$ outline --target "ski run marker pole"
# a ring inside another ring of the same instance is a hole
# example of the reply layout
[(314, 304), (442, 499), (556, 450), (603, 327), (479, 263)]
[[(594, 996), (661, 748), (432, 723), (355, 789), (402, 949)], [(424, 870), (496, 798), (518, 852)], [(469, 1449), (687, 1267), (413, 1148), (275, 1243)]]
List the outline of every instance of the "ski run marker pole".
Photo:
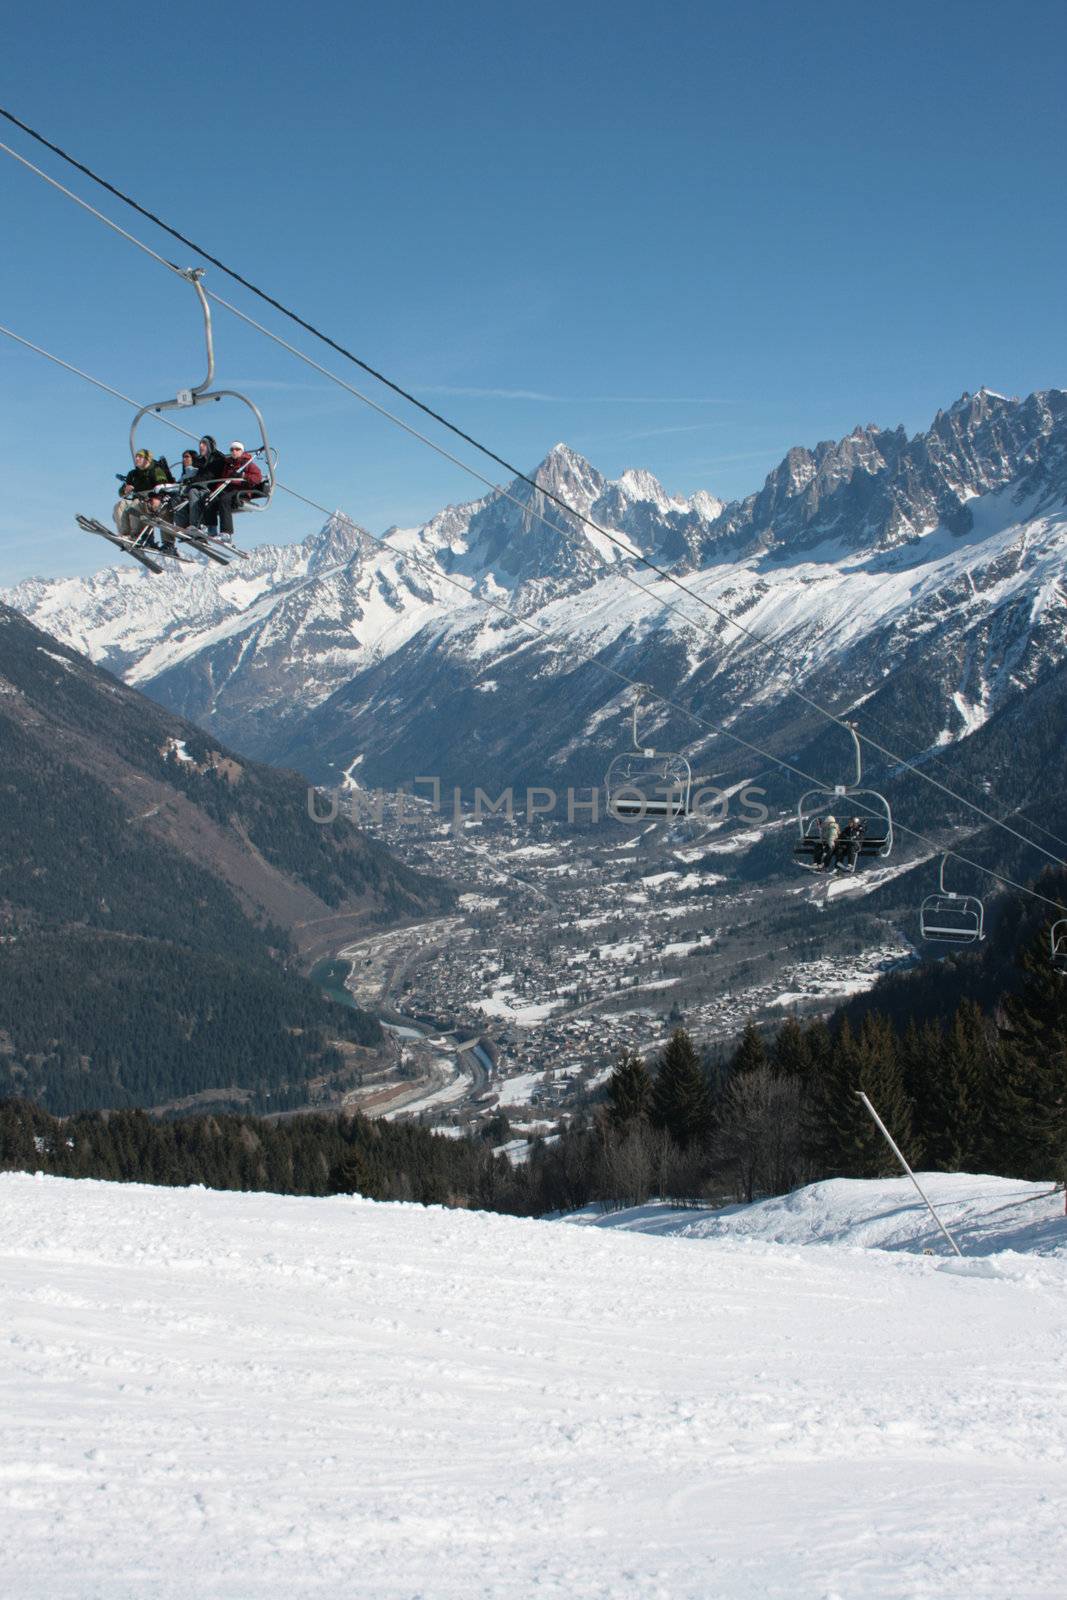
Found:
[(906, 1160), (867, 1095), (861, 1091), (855, 1091), (856, 1095), (863, 1103), (883, 1135), (925, 1204), (940, 1231), (958, 1257), (962, 1258), (962, 1252), (941, 1221), (933, 1205), (923, 1190)]

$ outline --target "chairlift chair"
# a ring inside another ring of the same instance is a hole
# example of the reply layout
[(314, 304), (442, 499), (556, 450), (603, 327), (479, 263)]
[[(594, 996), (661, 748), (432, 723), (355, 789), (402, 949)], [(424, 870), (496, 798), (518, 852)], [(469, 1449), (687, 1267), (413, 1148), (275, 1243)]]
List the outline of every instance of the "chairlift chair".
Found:
[(270, 443), (262, 414), (253, 401), (237, 391), (226, 389), (211, 389), (215, 367), (211, 308), (201, 282), (204, 268), (179, 269), (181, 276), (192, 285), (198, 298), (203, 316), (208, 367), (206, 376), (200, 384), (177, 392), (176, 396), (144, 406), (135, 414), (129, 434), (131, 457), (135, 459), (138, 450), (137, 429), (146, 415), (193, 407), (228, 398), (235, 399), (249, 409), (255, 420), (260, 443), (248, 447), (251, 455), (259, 460), (263, 474), (262, 484), (256, 486), (254, 496), (240, 500), (233, 510), (238, 512), (266, 510), (272, 500), (276, 483), (277, 453)]
[(974, 896), (957, 894), (945, 889), (944, 878), (947, 855), (942, 857), (939, 876), (939, 892), (924, 898), (920, 910), (920, 931), (923, 939), (932, 942), (967, 944), (980, 942), (984, 937), (984, 901)]
[(692, 771), (688, 759), (680, 753), (659, 751), (641, 742), (638, 729), (638, 718), (641, 699), (648, 686), (639, 685), (635, 696), (631, 725), (633, 749), (617, 755), (610, 763), (605, 780), (608, 813), (618, 821), (671, 820), (690, 814), (692, 795)]
[[(862, 859), (889, 856), (893, 843), (893, 821), (889, 802), (881, 793), (862, 786), (862, 753), (858, 736), (852, 724), (847, 724), (854, 745), (855, 775), (853, 783), (809, 790), (800, 797), (797, 812), (798, 836), (794, 850), (794, 860), (807, 870), (819, 871), (832, 869), (854, 873)], [(864, 829), (850, 863), (840, 859), (822, 862), (822, 821), (831, 803), (840, 803), (842, 808), (855, 802), (864, 814)]]
[(1050, 938), (1052, 964), (1057, 971), (1067, 974), (1067, 920), (1059, 920), (1052, 926)]

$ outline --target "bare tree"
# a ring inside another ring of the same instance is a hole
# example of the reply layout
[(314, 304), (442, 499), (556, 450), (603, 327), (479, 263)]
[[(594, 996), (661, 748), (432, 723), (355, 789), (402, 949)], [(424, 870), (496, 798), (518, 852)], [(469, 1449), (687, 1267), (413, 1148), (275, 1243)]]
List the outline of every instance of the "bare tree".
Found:
[(599, 1187), (607, 1203), (613, 1208), (641, 1205), (647, 1202), (652, 1192), (654, 1169), (653, 1143), (656, 1139), (644, 1122), (635, 1122), (619, 1131), (609, 1124), (605, 1126), (601, 1148)]
[(721, 1103), (719, 1128), (715, 1138), (715, 1151), (732, 1180), (737, 1199), (750, 1203), (757, 1194), (781, 1194), (795, 1185), (801, 1175), (803, 1157), (801, 1107), (801, 1081), (795, 1077), (781, 1077), (765, 1064), (733, 1078)]

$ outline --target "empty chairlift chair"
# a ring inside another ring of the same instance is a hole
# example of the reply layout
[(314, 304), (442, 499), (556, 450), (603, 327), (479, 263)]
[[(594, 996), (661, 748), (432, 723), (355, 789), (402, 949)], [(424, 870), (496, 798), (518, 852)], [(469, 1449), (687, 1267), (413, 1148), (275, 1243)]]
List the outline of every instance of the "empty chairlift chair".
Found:
[(1067, 974), (1067, 920), (1060, 920), (1052, 926), (1050, 938), (1052, 964), (1057, 971)]
[(644, 686), (638, 686), (633, 707), (631, 728), (633, 749), (617, 755), (609, 765), (605, 779), (607, 811), (619, 821), (671, 820), (689, 815), (692, 798), (692, 771), (688, 759), (680, 753), (659, 751), (642, 743), (639, 737), (638, 716)]
[[(861, 746), (857, 733), (850, 724), (846, 724), (854, 744), (855, 773), (853, 783), (813, 789), (800, 796), (797, 813), (798, 835), (794, 849), (794, 858), (797, 864), (809, 870), (852, 872), (865, 860), (889, 856), (893, 843), (893, 822), (889, 801), (879, 792), (863, 787)], [(861, 831), (857, 839), (842, 841), (832, 859), (826, 860), (822, 826), (826, 818), (839, 811), (843, 814), (853, 806), (860, 817)]]
[(945, 889), (944, 874), (947, 856), (943, 856), (940, 864), (939, 891), (925, 898), (920, 909), (920, 931), (924, 941), (971, 945), (984, 939), (984, 901), (974, 896), (956, 894)]

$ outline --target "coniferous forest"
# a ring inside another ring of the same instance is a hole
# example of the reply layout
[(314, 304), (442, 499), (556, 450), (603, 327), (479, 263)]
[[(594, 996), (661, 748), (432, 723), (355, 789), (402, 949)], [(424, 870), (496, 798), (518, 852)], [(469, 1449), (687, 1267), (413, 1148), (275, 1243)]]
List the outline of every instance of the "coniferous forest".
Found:
[(383, 1036), (375, 1018), (329, 1001), (294, 969), (294, 925), (342, 913), (345, 931), (393, 923), (449, 903), (449, 890), (405, 867), (342, 819), (329, 829), (314, 825), (307, 812), (306, 785), (297, 776), (238, 760), (193, 725), (183, 723), (0, 604), (0, 985), (0, 1094), (28, 1098), (55, 1113), (171, 1103), (202, 1094), (216, 1104), (271, 1112), (309, 1104), (315, 1081), (339, 1069), (346, 1047), (375, 1045)]
[(895, 1175), (899, 1168), (855, 1093), (866, 1091), (913, 1166), (1055, 1181), (1067, 1180), (1067, 977), (1053, 970), (1040, 935), (1020, 952), (1019, 982), (987, 1008), (964, 997), (948, 1020), (893, 1020), (870, 1008), (855, 1022), (842, 1012), (827, 1022), (788, 1020), (771, 1036), (750, 1025), (729, 1056), (703, 1056), (680, 1027), (651, 1066), (635, 1055), (619, 1061), (600, 1099), (557, 1140), (534, 1146), (529, 1162), (515, 1167), (493, 1150), (509, 1132), (501, 1116), (476, 1137), (449, 1140), (416, 1125), (319, 1114), (266, 1119), (212, 1115), (160, 1121), (134, 1109), (55, 1118), (23, 1099), (0, 1103), (0, 1167), (69, 1176), (319, 1195), (340, 1193), (540, 1215), (589, 1204), (637, 1204), (654, 1197), (687, 1201), (749, 1201), (822, 1178)]

